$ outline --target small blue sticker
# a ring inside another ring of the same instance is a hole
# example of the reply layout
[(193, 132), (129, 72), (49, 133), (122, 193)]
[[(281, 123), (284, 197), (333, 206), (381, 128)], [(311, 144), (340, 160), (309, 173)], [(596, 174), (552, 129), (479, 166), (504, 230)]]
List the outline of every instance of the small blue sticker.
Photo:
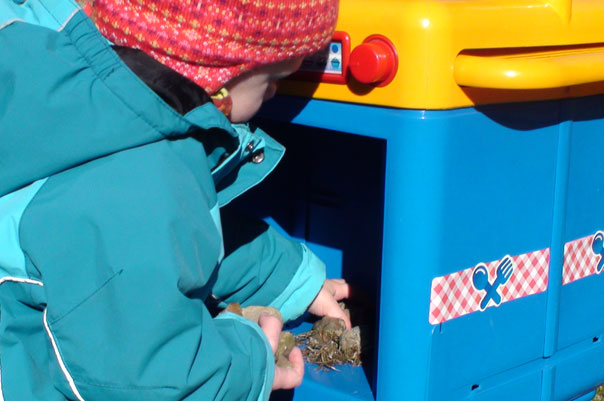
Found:
[(498, 292), (497, 289), (506, 283), (512, 275), (514, 271), (514, 265), (511, 257), (508, 255), (502, 259), (497, 268), (496, 272), (496, 276), (492, 283), (489, 280), (489, 274), (486, 266), (483, 262), (476, 266), (473, 272), (472, 281), (474, 288), (480, 291), (485, 291), (485, 294), (480, 303), (480, 309), (485, 310), (491, 300), (492, 300), (496, 307), (501, 303), (501, 296)]
[(594, 236), (592, 242), (592, 250), (595, 254), (601, 256), (597, 266), (596, 270), (599, 275), (602, 271), (604, 263), (604, 234), (602, 231), (598, 231)]

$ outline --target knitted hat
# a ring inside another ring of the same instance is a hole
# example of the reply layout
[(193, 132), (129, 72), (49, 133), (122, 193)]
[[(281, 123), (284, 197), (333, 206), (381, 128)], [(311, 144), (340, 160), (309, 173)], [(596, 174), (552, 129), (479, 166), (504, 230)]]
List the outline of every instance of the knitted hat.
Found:
[(327, 45), (331, 39), (337, 18), (338, 0), (94, 0), (92, 17), (103, 35), (116, 44), (141, 49), (152, 57), (195, 82), (212, 95), (229, 80), (256, 67), (312, 54)]

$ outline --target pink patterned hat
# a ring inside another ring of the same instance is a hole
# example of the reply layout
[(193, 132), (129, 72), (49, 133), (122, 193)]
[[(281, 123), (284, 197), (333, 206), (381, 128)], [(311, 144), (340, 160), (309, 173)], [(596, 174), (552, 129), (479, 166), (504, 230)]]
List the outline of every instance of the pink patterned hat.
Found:
[(338, 0), (94, 0), (92, 17), (103, 35), (116, 44), (141, 49), (155, 59), (194, 81), (211, 95), (234, 77), (259, 66), (312, 54), (328, 44), (332, 36), (338, 14)]

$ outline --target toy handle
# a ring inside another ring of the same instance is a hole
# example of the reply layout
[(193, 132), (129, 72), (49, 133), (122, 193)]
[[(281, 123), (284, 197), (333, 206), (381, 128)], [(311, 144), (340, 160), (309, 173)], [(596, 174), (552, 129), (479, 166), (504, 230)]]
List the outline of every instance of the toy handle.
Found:
[(569, 47), (528, 52), (516, 49), (496, 49), (461, 52), (456, 58), (454, 66), (454, 75), (456, 83), (461, 86), (497, 89), (518, 89), (522, 90), (556, 88), (582, 84), (592, 83), (604, 80), (604, 47)]

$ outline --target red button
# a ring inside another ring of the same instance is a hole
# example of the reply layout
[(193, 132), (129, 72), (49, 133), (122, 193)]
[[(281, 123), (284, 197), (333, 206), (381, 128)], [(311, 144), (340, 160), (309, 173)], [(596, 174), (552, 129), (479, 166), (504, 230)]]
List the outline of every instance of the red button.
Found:
[(365, 39), (363, 43), (355, 48), (350, 55), (350, 71), (356, 80), (362, 83), (378, 86), (384, 86), (391, 82), (395, 75), (398, 67), (398, 58), (395, 47), (388, 39), (381, 35), (373, 35)]

